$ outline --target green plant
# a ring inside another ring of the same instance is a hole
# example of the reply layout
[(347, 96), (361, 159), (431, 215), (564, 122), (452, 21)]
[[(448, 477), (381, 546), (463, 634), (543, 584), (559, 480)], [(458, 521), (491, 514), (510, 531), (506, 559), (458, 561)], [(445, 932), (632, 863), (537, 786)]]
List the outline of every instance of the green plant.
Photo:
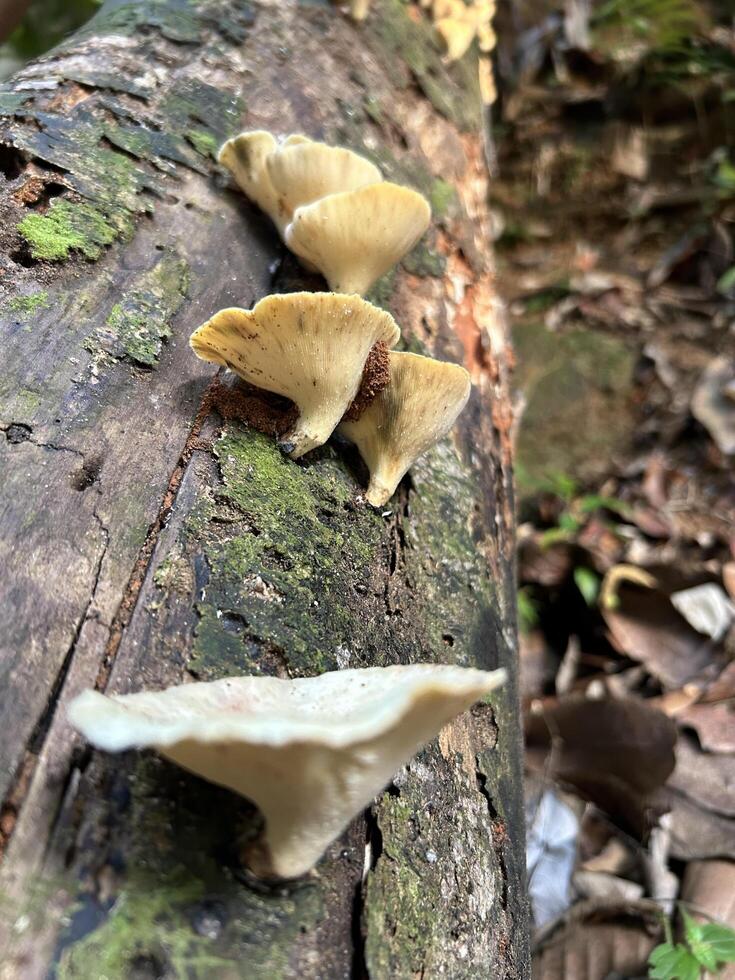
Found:
[(653, 980), (700, 980), (705, 972), (717, 974), (726, 963), (735, 962), (735, 931), (726, 925), (712, 922), (700, 923), (691, 918), (681, 904), (679, 908), (684, 926), (683, 943), (674, 943), (670, 922), (664, 919), (665, 941), (653, 950), (649, 958), (649, 977)]
[(630, 41), (644, 42), (649, 49), (664, 52), (679, 49), (688, 42), (692, 35), (700, 32), (705, 25), (702, 9), (694, 0), (608, 0), (598, 7), (592, 18), (592, 26), (596, 33), (609, 33), (615, 48), (621, 47)]
[(523, 633), (529, 633), (537, 625), (539, 617), (538, 610), (538, 605), (535, 599), (531, 595), (528, 586), (524, 586), (518, 589), (517, 600), (518, 618), (520, 631)]

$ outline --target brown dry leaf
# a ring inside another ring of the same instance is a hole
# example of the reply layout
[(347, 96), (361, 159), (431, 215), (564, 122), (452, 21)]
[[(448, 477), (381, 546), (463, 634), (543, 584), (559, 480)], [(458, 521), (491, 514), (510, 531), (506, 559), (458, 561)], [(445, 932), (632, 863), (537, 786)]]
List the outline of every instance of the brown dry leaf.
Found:
[(709, 752), (720, 753), (735, 753), (735, 701), (694, 704), (677, 713), (676, 720), (680, 726), (694, 728), (703, 749)]
[(706, 689), (701, 699), (701, 703), (711, 703), (735, 698), (735, 660), (726, 666), (717, 678)]
[[(735, 862), (720, 860), (694, 861), (688, 864), (684, 875), (681, 898), (695, 907), (694, 911), (700, 911), (720, 922), (735, 927)], [(735, 976), (735, 964), (730, 964), (729, 976)], [(724, 978), (728, 977), (728, 969), (718, 976)]]
[(648, 699), (647, 702), (650, 706), (655, 707), (664, 712), (667, 716), (678, 718), (681, 713), (699, 700), (701, 693), (699, 688), (692, 684), (681, 689), (667, 692), (660, 696)]
[(703, 809), (685, 795), (677, 792), (671, 792), (669, 797), (671, 837), (671, 857), (684, 861), (720, 857), (735, 858), (735, 821), (712, 811)]
[(633, 854), (618, 837), (611, 837), (601, 851), (593, 857), (585, 861), (581, 866), (582, 870), (594, 872), (604, 872), (617, 875), (628, 870), (633, 863)]
[(613, 643), (619, 651), (640, 662), (669, 689), (677, 689), (702, 672), (712, 661), (713, 642), (695, 631), (674, 608), (666, 595), (655, 589), (643, 589), (623, 584), (617, 590), (618, 602), (616, 609), (601, 608)]
[(735, 599), (735, 562), (726, 562), (722, 568), (722, 579), (725, 587), (731, 598)]
[(658, 807), (652, 796), (665, 782), (674, 768), (675, 724), (663, 714), (636, 700), (593, 700), (571, 697), (559, 703), (541, 707), (527, 722), (527, 740), (530, 747), (548, 744), (551, 732), (553, 746), (548, 763), (549, 775), (562, 783), (574, 786), (583, 797), (595, 803), (627, 830), (642, 838), (654, 823)]
[(684, 735), (679, 738), (676, 750), (676, 766), (668, 782), (668, 786), (687, 796), (702, 807), (730, 817), (735, 817), (735, 755), (716, 755), (703, 752), (698, 749), (693, 739)]
[(562, 542), (558, 542), (545, 546), (539, 544), (537, 540), (530, 538), (521, 543), (519, 551), (519, 577), (522, 582), (535, 583), (549, 588), (560, 584), (569, 577), (574, 566), (574, 548), (570, 545)]
[(545, 938), (536, 951), (533, 964), (533, 980), (597, 980), (614, 973), (626, 976), (645, 976), (647, 957), (661, 939), (661, 929), (655, 903), (640, 901), (614, 905), (603, 905), (591, 899), (576, 904), (558, 927)]
[(519, 633), (519, 661), (520, 675), (519, 679), (521, 698), (530, 699), (541, 697), (553, 682), (558, 667), (558, 659), (548, 645), (541, 630), (533, 630)]
[(618, 902), (635, 901), (643, 896), (643, 886), (627, 879), (606, 872), (590, 871), (581, 869), (573, 875), (572, 882), (576, 889), (586, 898), (592, 898), (604, 900), (608, 902)]

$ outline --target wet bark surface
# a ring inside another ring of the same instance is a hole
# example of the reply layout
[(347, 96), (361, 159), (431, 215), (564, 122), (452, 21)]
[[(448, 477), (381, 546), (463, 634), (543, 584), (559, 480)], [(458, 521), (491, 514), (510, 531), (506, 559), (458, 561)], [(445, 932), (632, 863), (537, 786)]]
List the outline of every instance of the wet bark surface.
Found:
[[(318, 3), (108, 3), (80, 33), (0, 89), (0, 322), (5, 357), (0, 392), (2, 615), (0, 786), (1, 977), (127, 977), (522, 977), (528, 973), (519, 741), (515, 683), (515, 623), (506, 334), (496, 306), (487, 249), (486, 185), (473, 57), (448, 71), (417, 8), (383, 0), (359, 29), (332, 6)], [(281, 457), (272, 440), (218, 414), (213, 369), (190, 354), (187, 337), (213, 310), (251, 303), (270, 292), (326, 286), (301, 272), (263, 216), (232, 188), (213, 160), (218, 144), (243, 127), (296, 132), (353, 147), (378, 162), (387, 178), (414, 186), (431, 200), (435, 221), (425, 240), (368, 297), (392, 311), (403, 330), (403, 347), (466, 363), (476, 386), (453, 436), (419, 462), (382, 515), (363, 503), (365, 473), (354, 451), (336, 441), (296, 463)], [(451, 726), (410, 764), (302, 882), (266, 891), (242, 873), (240, 844), (258, 831), (258, 814), (245, 802), (150, 755), (101, 756), (88, 750), (64, 721), (67, 702), (84, 687), (120, 692), (242, 673), (301, 676), (334, 668), (423, 661), (509, 667), (512, 683), (492, 701)]]

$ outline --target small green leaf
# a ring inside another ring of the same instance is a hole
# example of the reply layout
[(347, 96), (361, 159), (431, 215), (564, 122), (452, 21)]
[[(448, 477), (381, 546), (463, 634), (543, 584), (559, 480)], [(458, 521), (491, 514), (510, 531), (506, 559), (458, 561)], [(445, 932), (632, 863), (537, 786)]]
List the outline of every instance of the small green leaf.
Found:
[(576, 517), (568, 511), (563, 511), (560, 516), (558, 522), (559, 527), (564, 531), (574, 533), (579, 529), (580, 523)]
[(574, 581), (578, 589), (588, 606), (593, 607), (596, 603), (600, 586), (600, 581), (597, 575), (588, 568), (580, 566), (575, 568), (573, 574)]
[(700, 937), (701, 941), (708, 944), (717, 962), (722, 963), (735, 962), (735, 931), (727, 926), (714, 923), (708, 923), (700, 927)]
[(627, 516), (631, 510), (630, 506), (625, 502), (615, 498), (597, 495), (586, 495), (579, 499), (579, 506), (582, 512), (589, 513), (599, 509), (606, 509), (623, 516)]
[(717, 291), (722, 294), (726, 294), (735, 288), (735, 265), (727, 270), (719, 279), (716, 285)]
[(649, 957), (649, 979), (654, 980), (699, 980), (700, 974), (700, 966), (698, 961), (684, 946), (677, 944), (664, 943), (654, 948)]

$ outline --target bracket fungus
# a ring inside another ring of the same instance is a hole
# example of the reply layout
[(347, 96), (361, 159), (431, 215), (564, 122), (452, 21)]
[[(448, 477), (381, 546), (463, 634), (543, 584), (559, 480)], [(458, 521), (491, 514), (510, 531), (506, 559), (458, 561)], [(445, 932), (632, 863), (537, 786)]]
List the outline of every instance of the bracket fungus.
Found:
[(391, 383), (380, 392), (357, 421), (342, 421), (340, 432), (355, 443), (370, 472), (370, 481), (366, 496), (369, 503), (377, 507), (383, 506), (391, 497), (401, 479), (416, 459), (449, 431), (468, 400), (471, 388), (470, 375), (459, 365), (414, 354), (389, 351)]
[(400, 331), (392, 316), (356, 295), (299, 292), (267, 296), (249, 310), (234, 308), (221, 310), (192, 334), (189, 344), (202, 360), (228, 367), (246, 381), (260, 388), (289, 398), (299, 408), (299, 417), (294, 427), (281, 438), (281, 448), (295, 458), (325, 443), (357, 395), (368, 355), (375, 344), (381, 341), (390, 348), (399, 339)]
[(212, 682), (190, 683), (165, 690), (109, 697), (93, 691), (82, 692), (68, 707), (69, 720), (95, 747), (113, 752), (150, 747), (190, 771), (255, 801), (265, 818), (264, 838), (245, 855), (252, 872), (265, 878), (293, 878), (310, 870), (328, 846), (410, 758), (448, 722), (504, 682), (504, 672), (425, 664), (335, 671), (313, 678), (286, 680), (268, 677), (235, 677)]
[(297, 207), (309, 204), (327, 195), (358, 189), (367, 185), (382, 182), (382, 174), (374, 164), (350, 150), (326, 145), (299, 134), (288, 135), (281, 143), (271, 133), (264, 131), (249, 131), (227, 140), (219, 150), (218, 161), (230, 171), (241, 190), (269, 216), (283, 237)]
[(335, 292), (364, 294), (376, 280), (395, 264), (417, 243), (428, 227), (431, 219), (431, 209), (425, 198), (414, 190), (388, 182), (369, 185), (353, 191), (331, 194), (307, 206), (297, 208), (285, 235), (286, 245), (300, 258), (312, 264), (321, 271)]

